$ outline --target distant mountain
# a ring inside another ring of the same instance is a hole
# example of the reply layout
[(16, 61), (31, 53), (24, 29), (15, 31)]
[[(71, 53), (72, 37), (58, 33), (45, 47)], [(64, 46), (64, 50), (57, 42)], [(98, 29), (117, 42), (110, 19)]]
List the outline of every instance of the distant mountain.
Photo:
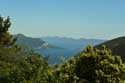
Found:
[(79, 39), (77, 39), (62, 37), (42, 37), (41, 39), (49, 43), (50, 44), (54, 45), (67, 49), (82, 49), (88, 45), (90, 44), (91, 45), (97, 45), (107, 40), (93, 39), (81, 39), (83, 38)]
[(48, 55), (49, 55), (50, 59), (50, 63), (55, 64), (57, 64), (61, 62), (60, 59), (62, 57), (64, 57), (66, 60), (70, 58), (70, 57), (75, 55), (81, 52), (86, 46), (90, 44), (92, 45), (96, 45), (101, 43), (107, 40), (93, 39), (75, 39), (71, 38), (57, 37), (42, 37), (41, 39), (50, 44), (61, 48), (55, 48), (41, 49), (37, 50), (38, 52), (45, 56)]
[(125, 63), (125, 36), (117, 38), (116, 38), (105, 42), (96, 46), (95, 47), (99, 49), (102, 49), (102, 45), (104, 45), (108, 48), (111, 49), (112, 53), (116, 55), (120, 55)]
[(17, 39), (16, 43), (21, 46), (23, 46), (35, 49), (48, 48), (54, 47), (56, 46), (50, 45), (46, 42), (40, 39), (41, 38), (36, 38), (28, 37), (22, 34), (18, 34), (13, 36), (16, 38), (17, 38)]

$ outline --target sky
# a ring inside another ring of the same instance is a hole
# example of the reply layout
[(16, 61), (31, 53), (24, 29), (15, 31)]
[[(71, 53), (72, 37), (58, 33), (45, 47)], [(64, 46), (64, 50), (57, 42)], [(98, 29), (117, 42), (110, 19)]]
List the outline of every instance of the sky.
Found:
[(10, 16), (12, 24), (11, 28), (10, 29), (11, 33), (14, 34), (22, 33), (28, 36), (35, 37), (55, 36), (63, 37), (82, 38), (104, 39), (110, 39), (122, 36), (125, 36), (125, 0), (1, 0), (0, 5), (0, 15), (4, 17), (5, 18), (8, 16)]

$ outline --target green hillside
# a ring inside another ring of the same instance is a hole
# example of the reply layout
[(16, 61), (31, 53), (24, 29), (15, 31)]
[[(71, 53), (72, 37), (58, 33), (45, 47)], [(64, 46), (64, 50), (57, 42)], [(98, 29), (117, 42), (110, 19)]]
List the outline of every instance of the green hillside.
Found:
[(42, 46), (45, 42), (38, 38), (34, 38), (28, 37), (22, 34), (18, 34), (13, 36), (18, 39), (17, 40), (16, 42), (18, 45), (25, 46), (33, 48), (43, 47)]
[(111, 50), (113, 54), (118, 55), (120, 55), (125, 63), (125, 36), (121, 36), (123, 37), (116, 38), (108, 41), (96, 46), (95, 47), (99, 49), (102, 49), (103, 44), (104, 45)]

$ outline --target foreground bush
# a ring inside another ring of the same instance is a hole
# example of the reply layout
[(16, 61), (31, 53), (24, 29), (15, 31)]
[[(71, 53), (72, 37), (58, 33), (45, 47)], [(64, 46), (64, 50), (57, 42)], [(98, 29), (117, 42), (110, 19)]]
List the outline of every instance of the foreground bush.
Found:
[(19, 52), (18, 52), (12, 48), (6, 49), (8, 48), (2, 49), (0, 49), (0, 83), (43, 83), (41, 82), (46, 81), (47, 76), (46, 72), (47, 72), (48, 65), (46, 61), (42, 58), (41, 59), (40, 55), (33, 53), (35, 54), (28, 53), (24, 53), (26, 54)]
[[(69, 60), (68, 62), (56, 68), (55, 69), (52, 75), (51, 81), (55, 81), (53, 83), (84, 83), (125, 83), (125, 66), (122, 62), (121, 58), (118, 56), (112, 55), (109, 49), (104, 48), (103, 50), (94, 49), (93, 47), (89, 46), (77, 57), (74, 57)], [(55, 76), (55, 78), (52, 77)], [(53, 79), (55, 80), (52, 80)]]

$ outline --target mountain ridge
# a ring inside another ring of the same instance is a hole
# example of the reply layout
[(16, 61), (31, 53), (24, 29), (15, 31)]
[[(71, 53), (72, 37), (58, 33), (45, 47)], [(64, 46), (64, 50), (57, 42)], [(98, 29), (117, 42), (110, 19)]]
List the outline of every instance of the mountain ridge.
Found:
[(59, 48), (59, 47), (52, 45), (51, 45), (39, 38), (35, 38), (26, 36), (23, 34), (20, 33), (12, 36), (15, 38), (17, 38), (16, 44), (20, 45), (21, 46), (28, 47), (34, 49), (48, 48)]
[(121, 56), (122, 59), (125, 63), (125, 36), (121, 36), (121, 37), (116, 38), (105, 42), (96, 46), (95, 47), (95, 48), (102, 49), (102, 46), (105, 45), (107, 49), (108, 47), (112, 52), (113, 54)]
[(65, 48), (71, 48), (69, 47), (76, 48), (82, 48), (90, 44), (95, 45), (99, 44), (107, 40), (95, 39), (88, 39), (82, 38), (78, 39), (72, 38), (63, 37), (59, 37), (55, 36), (57, 37), (42, 37), (41, 39), (53, 45), (54, 45)]

